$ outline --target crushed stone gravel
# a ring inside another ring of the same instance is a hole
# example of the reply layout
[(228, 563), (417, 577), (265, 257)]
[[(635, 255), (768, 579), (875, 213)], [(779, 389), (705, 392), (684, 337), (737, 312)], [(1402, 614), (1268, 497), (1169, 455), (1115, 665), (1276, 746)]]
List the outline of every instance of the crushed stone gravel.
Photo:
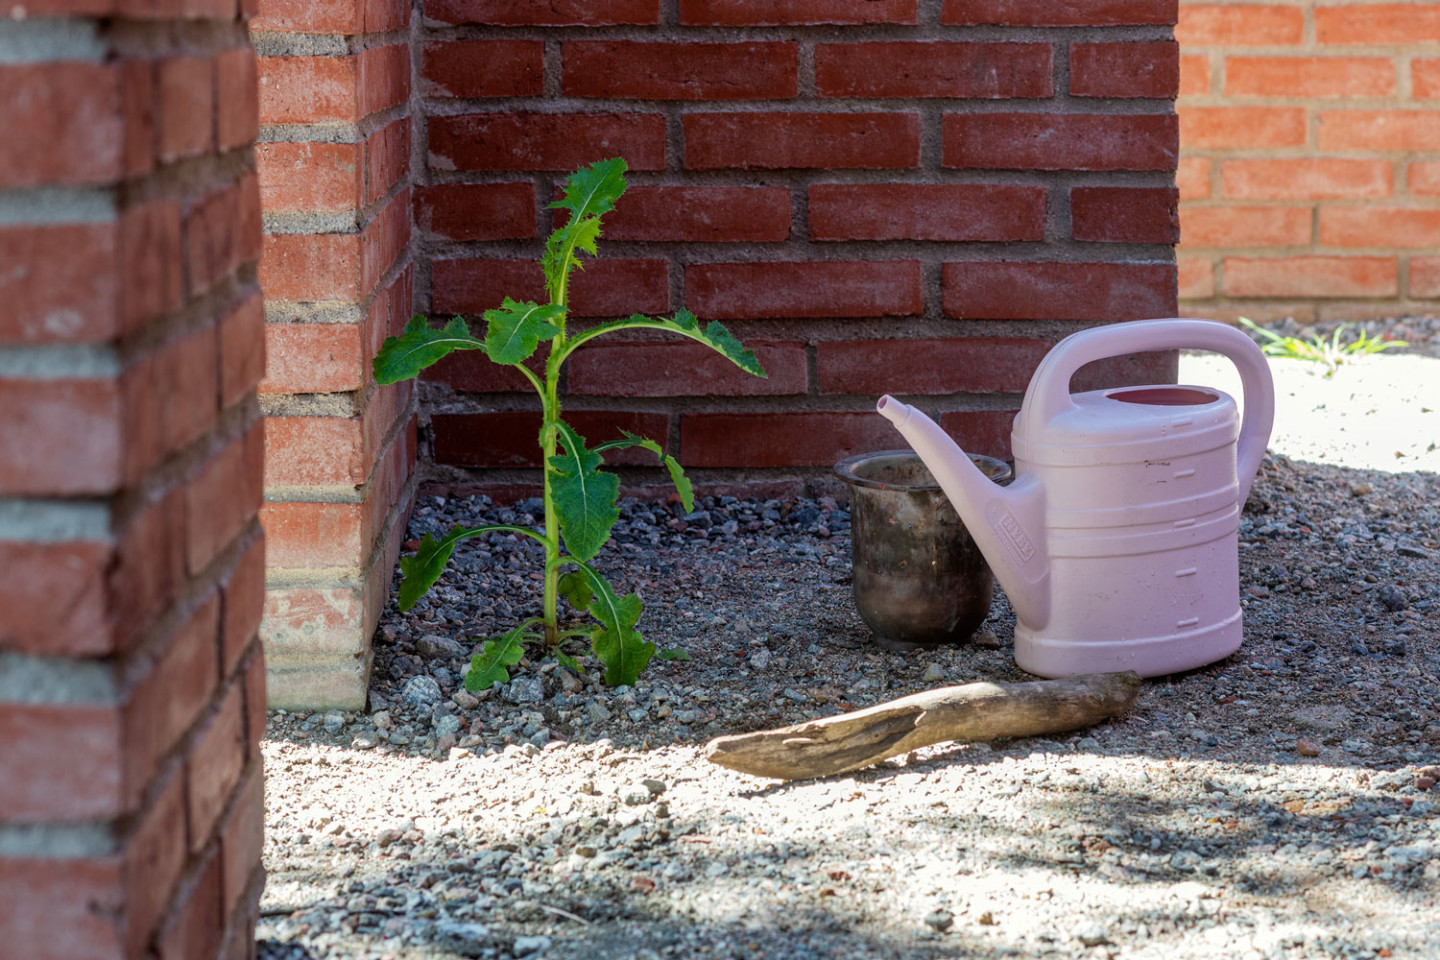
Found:
[[(904, 655), (877, 648), (850, 603), (848, 511), (833, 500), (762, 501), (706, 498), (688, 515), (677, 504), (624, 501), (616, 538), (597, 561), (617, 587), (643, 596), (642, 632), (692, 659), (653, 662), (636, 686), (611, 690), (550, 660), (522, 661), (505, 687), (470, 695), (460, 682), (475, 642), (539, 611), (538, 549), (505, 536), (467, 542), (432, 595), (404, 615), (391, 603), (378, 630), (370, 709), (359, 713), (271, 714), (266, 742), (268, 880), (259, 931), (261, 960), (533, 957), (542, 960), (657, 960), (662, 957), (907, 958), (1031, 956), (1169, 958), (1435, 957), (1440, 944), (1440, 476), (1305, 462), (1271, 454), (1262, 466), (1240, 524), (1245, 643), (1234, 657), (1189, 673), (1148, 681), (1132, 713), (1067, 737), (939, 745), (848, 776), (785, 785), (708, 765), (701, 749), (713, 736), (793, 723), (951, 683), (1028, 679), (1012, 662), (1013, 616), (1000, 592), (989, 620), (969, 644)], [(537, 523), (538, 503), (424, 499), (413, 516), (410, 538), (463, 522)]]

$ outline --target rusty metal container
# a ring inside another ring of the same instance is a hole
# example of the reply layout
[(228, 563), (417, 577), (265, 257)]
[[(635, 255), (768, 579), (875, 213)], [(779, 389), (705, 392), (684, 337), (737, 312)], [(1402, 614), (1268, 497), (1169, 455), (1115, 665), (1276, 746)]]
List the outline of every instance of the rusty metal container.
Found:
[[(850, 487), (853, 589), (857, 610), (883, 648), (911, 650), (965, 642), (987, 617), (993, 594), (993, 574), (966, 527), (921, 459), (911, 450), (892, 450), (855, 455), (836, 464), (835, 471)], [(1010, 482), (1011, 467), (997, 459), (970, 453), (971, 462), (997, 485)]]

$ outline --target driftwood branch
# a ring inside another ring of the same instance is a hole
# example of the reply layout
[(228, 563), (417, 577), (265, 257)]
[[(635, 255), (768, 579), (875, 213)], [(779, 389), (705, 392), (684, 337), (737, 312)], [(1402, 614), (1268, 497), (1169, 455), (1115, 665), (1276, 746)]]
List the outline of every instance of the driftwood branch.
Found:
[(1129, 671), (1014, 684), (984, 682), (934, 689), (861, 710), (783, 728), (717, 738), (707, 745), (706, 756), (713, 763), (749, 774), (786, 780), (815, 778), (853, 771), (924, 746), (955, 740), (986, 741), (1001, 737), (1033, 736), (1080, 729), (1129, 709), (1142, 686), (1139, 675)]

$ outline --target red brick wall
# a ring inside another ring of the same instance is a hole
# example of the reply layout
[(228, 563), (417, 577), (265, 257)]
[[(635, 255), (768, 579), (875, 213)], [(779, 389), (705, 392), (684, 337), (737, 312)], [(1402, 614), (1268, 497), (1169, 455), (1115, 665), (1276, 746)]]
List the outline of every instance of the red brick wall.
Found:
[(1178, 178), (1181, 195), (1180, 295), (1187, 311), (1219, 317), (1326, 319), (1440, 311), (1440, 69), (1440, 7), (1433, 3), (1316, 3), (1312, 0), (1239, 4), (1184, 0), (1176, 33), (1182, 45), (1180, 114), (1182, 155)]
[(0, 954), (31, 960), (104, 960), (142, 957), (239, 960), (253, 955), (263, 816), (259, 738), (264, 726), (265, 671), (257, 630), (264, 592), (264, 545), (259, 523), (263, 434), (255, 388), (264, 366), (263, 317), (256, 275), (262, 221), (251, 147), (256, 132), (255, 63), (243, 20), (254, 11), (231, 0), (178, 0), (164, 5), (36, 0), (0, 27), (0, 333), (0, 757)]
[(404, 326), (412, 307), (410, 155), (411, 151), (409, 5), (401, 0), (346, 0), (324, 3), (263, 0), (251, 27), (259, 58), (260, 143), (256, 147), (265, 218), (264, 258), (261, 265), (269, 364), (260, 391), (265, 413), (265, 505), (261, 515), (269, 541), (268, 595), (262, 631), (269, 661), (272, 706), (358, 708), (365, 702), (373, 628), (385, 601), (413, 491), (414, 434), (413, 387), (375, 388), (369, 364), (384, 337)]
[[(435, 317), (476, 316), (505, 296), (540, 298), (539, 253), (553, 222), (545, 206), (565, 173), (582, 163), (622, 154), (631, 165), (631, 189), (608, 222), (600, 259), (573, 280), (572, 307), (583, 320), (688, 307), (705, 319), (722, 319), (758, 351), (771, 379), (750, 379), (692, 344), (646, 341), (584, 347), (569, 364), (564, 404), (602, 440), (615, 425), (642, 423), (692, 468), (703, 486), (795, 492), (849, 452), (897, 446), (901, 439), (872, 409), (882, 390), (914, 398), (977, 451), (1005, 453), (1009, 420), (1035, 362), (1055, 339), (1088, 323), (1174, 315), (1177, 125), (1171, 102), (1179, 82), (1174, 0), (1025, 0), (678, 0), (603, 0), (527, 3), (510, 0), (426, 0), (420, 34), (418, 155), (427, 159), (415, 191), (418, 306)], [(436, 489), (499, 485), (502, 495), (535, 480), (534, 404), (521, 379), (472, 354), (458, 354), (431, 370), (422, 405), (427, 479)], [(1168, 357), (1109, 367), (1119, 381), (1167, 378)]]

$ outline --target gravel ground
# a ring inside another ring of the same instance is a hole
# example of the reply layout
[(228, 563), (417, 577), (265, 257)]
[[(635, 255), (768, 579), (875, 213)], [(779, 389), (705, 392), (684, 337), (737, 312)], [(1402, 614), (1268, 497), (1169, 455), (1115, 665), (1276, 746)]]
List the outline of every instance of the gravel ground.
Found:
[[(711, 736), (793, 723), (956, 682), (1028, 679), (1012, 663), (1013, 618), (1002, 595), (970, 645), (908, 655), (877, 649), (850, 604), (848, 512), (832, 501), (706, 501), (688, 517), (674, 504), (624, 502), (622, 522), (600, 565), (619, 587), (642, 594), (646, 637), (689, 652), (691, 661), (655, 661), (635, 687), (610, 690), (548, 662), (521, 664), (508, 686), (472, 698), (458, 683), (474, 639), (539, 611), (538, 551), (510, 539), (468, 543), (430, 599), (403, 616), (391, 604), (379, 630), (371, 709), (360, 714), (271, 715), (267, 741), (267, 842), (260, 957), (270, 960), (460, 957), (657, 960), (662, 957), (791, 958), (1071, 957), (1434, 957), (1440, 950), (1440, 689), (1440, 477), (1431, 471), (1387, 472), (1269, 456), (1240, 523), (1245, 641), (1240, 653), (1204, 669), (1148, 682), (1131, 714), (1073, 736), (937, 746), (851, 776), (784, 785), (708, 765), (701, 750)], [(421, 501), (410, 537), (461, 522), (534, 523), (537, 502), (502, 509), (482, 499)], [(1385, 379), (1386, 354), (1336, 375)]]

